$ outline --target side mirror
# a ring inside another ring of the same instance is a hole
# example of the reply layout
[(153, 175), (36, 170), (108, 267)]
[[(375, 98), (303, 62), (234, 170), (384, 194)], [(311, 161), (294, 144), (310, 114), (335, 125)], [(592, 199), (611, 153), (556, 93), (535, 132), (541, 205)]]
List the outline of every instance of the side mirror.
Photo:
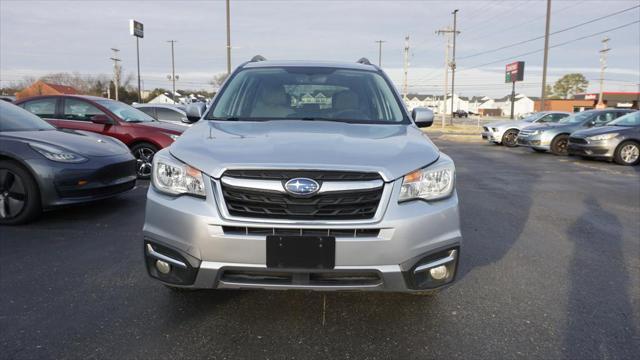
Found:
[(195, 103), (191, 103), (187, 105), (185, 110), (186, 114), (186, 119), (183, 118), (182, 121), (186, 123), (192, 123), (196, 122), (201, 119), (204, 114), (206, 107), (205, 103), (200, 102)]
[(433, 123), (434, 117), (433, 110), (426, 108), (414, 108), (412, 112), (412, 117), (417, 126), (421, 128), (426, 127), (430, 127)]
[(111, 119), (107, 116), (103, 114), (99, 114), (92, 116), (90, 120), (92, 123), (106, 125), (112, 124), (112, 123)]

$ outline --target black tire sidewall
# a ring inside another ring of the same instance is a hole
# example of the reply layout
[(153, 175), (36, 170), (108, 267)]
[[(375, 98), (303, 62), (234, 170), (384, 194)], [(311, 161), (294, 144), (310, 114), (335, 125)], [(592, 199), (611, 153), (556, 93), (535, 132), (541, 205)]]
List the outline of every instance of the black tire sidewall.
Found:
[(565, 139), (568, 144), (568, 140), (569, 136), (564, 134), (560, 135), (558, 135), (552, 140), (551, 145), (551, 152), (555, 155), (563, 156), (568, 155), (568, 152), (560, 153), (557, 149), (557, 144), (561, 139)]
[(25, 207), (18, 216), (10, 219), (0, 219), (0, 225), (14, 225), (23, 224), (33, 220), (41, 214), (42, 208), (39, 188), (31, 173), (21, 165), (13, 161), (1, 160), (0, 163), (0, 169), (7, 169), (19, 177), (24, 185), (26, 193), (26, 202)]
[[(154, 153), (154, 157), (157, 152), (158, 152), (158, 148), (154, 145), (153, 144), (144, 142), (145, 143), (138, 143), (131, 147), (131, 153), (137, 160), (136, 153), (140, 148), (147, 148), (151, 149)], [(148, 180), (152, 176), (143, 176), (137, 175), (138, 179)], [(137, 165), (136, 167), (136, 173), (137, 171)]]
[(640, 144), (636, 143), (637, 142), (627, 140), (619, 144), (614, 153), (614, 161), (619, 164), (622, 165), (628, 166), (632, 166), (640, 164), (640, 158), (638, 159), (633, 163), (626, 163), (621, 157), (620, 153), (623, 147), (627, 145), (632, 144), (639, 148), (640, 151)]

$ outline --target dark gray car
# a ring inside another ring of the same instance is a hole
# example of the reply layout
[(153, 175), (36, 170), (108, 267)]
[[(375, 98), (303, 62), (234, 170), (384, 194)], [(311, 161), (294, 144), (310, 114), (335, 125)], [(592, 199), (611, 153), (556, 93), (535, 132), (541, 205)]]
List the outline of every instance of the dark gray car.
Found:
[(0, 225), (25, 223), (37, 217), (41, 211), (60, 206), (90, 201), (110, 197), (132, 189), (135, 185), (136, 177), (136, 161), (126, 146), (116, 139), (88, 132), (70, 131), (59, 130), (33, 114), (7, 102), (0, 102)]
[(578, 155), (583, 157), (600, 158), (614, 161), (622, 165), (636, 165), (640, 163), (640, 112), (636, 112), (628, 114), (606, 124), (605, 126), (582, 130), (572, 133), (569, 139), (569, 144), (568, 151), (570, 155)]

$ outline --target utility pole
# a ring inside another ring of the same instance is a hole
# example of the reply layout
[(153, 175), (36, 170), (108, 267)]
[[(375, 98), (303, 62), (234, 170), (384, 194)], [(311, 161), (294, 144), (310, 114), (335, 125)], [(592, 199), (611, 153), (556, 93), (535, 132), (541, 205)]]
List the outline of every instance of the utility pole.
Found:
[[(449, 49), (451, 45), (450, 42), (451, 38), (450, 35), (455, 33), (449, 26), (447, 28), (436, 31), (436, 34), (446, 36), (445, 61), (444, 91), (443, 102), (442, 122), (442, 126), (444, 127), (446, 114), (447, 114), (447, 106), (448, 80), (448, 70), (451, 64), (449, 57)], [(452, 98), (452, 108), (453, 106), (453, 96)], [(451, 123), (452, 125), (452, 118)]]
[(600, 74), (600, 90), (598, 102), (595, 108), (601, 109), (606, 107), (603, 100), (604, 78), (604, 74), (606, 67), (607, 57), (607, 53), (611, 50), (608, 45), (609, 39), (608, 37), (604, 37), (602, 41), (603, 46), (602, 50), (599, 51), (600, 55), (600, 63), (601, 67)]
[(110, 59), (114, 61), (114, 78), (115, 96), (115, 100), (119, 102), (119, 90), (118, 90), (120, 82), (120, 66), (118, 63), (122, 61), (120, 60), (122, 59), (118, 58), (118, 53), (120, 50), (115, 48), (111, 48), (112, 52), (113, 50), (113, 55)]
[(541, 102), (540, 111), (545, 111), (545, 104), (546, 80), (548, 60), (549, 38), (550, 25), (551, 7), (551, 0), (547, 0), (546, 16), (545, 35), (544, 47), (543, 70), (542, 79)]
[(456, 37), (459, 32), (457, 29), (457, 15), (458, 9), (455, 9), (452, 13), (454, 17), (453, 24), (453, 31), (452, 35), (453, 39), (452, 58), (451, 62), (452, 80), (452, 87), (451, 94), (452, 92), (451, 107), (452, 114), (451, 119), (451, 124), (453, 124), (454, 111), (457, 111), (454, 107), (455, 91), (454, 93), (455, 78), (455, 74), (456, 64), (455, 60), (456, 48)]
[(169, 40), (168, 43), (171, 43), (171, 53), (172, 69), (172, 73), (169, 77), (172, 81), (172, 99), (175, 104), (176, 102), (175, 96), (176, 92), (176, 88), (175, 83), (177, 79), (175, 72), (174, 51), (174, 43), (178, 41), (175, 40)]
[(409, 56), (409, 36), (406, 36), (405, 39), (404, 53), (403, 70), (403, 100), (407, 102), (408, 86), (408, 78)]
[(226, 0), (226, 28), (227, 44), (226, 48), (227, 52), (227, 74), (230, 75), (231, 71), (231, 48), (230, 27), (230, 0)]
[(379, 47), (379, 51), (378, 66), (381, 67), (382, 48), (382, 44), (387, 41), (381, 40), (377, 40), (374, 42), (378, 43)]

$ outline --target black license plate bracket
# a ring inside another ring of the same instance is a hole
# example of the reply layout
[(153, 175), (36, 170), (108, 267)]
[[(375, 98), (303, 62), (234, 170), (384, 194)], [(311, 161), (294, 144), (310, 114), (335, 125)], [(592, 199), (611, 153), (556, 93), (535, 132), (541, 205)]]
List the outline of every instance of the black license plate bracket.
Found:
[(268, 268), (287, 269), (333, 269), (335, 265), (335, 237), (327, 236), (290, 236), (268, 235), (266, 238), (266, 262)]

